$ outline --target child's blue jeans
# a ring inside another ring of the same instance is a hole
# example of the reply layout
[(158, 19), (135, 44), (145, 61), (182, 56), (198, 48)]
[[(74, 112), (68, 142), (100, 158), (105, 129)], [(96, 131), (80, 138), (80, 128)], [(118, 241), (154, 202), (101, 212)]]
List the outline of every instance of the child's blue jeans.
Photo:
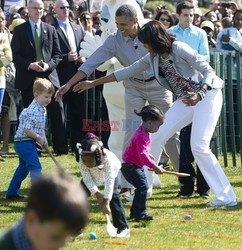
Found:
[(28, 173), (30, 172), (31, 179), (31, 183), (33, 183), (41, 174), (41, 165), (38, 156), (35, 143), (32, 139), (28, 141), (23, 141), (15, 142), (14, 145), (15, 150), (17, 153), (19, 157), (19, 164), (14, 174), (7, 191), (7, 195), (17, 195), (19, 189), (23, 180), (27, 177)]
[(123, 163), (122, 166), (121, 171), (126, 180), (135, 187), (135, 193), (133, 201), (130, 212), (130, 217), (133, 218), (140, 218), (147, 214), (146, 209), (146, 199), (147, 195), (148, 185), (145, 173), (143, 167), (139, 167), (135, 165), (126, 163)]

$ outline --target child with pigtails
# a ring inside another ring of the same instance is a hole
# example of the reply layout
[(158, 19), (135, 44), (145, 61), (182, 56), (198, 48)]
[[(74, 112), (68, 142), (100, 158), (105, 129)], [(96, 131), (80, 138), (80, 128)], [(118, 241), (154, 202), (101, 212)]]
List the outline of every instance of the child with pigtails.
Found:
[[(125, 216), (123, 205), (119, 197), (118, 188), (118, 181), (117, 179), (118, 173), (121, 167), (121, 162), (114, 153), (103, 147), (103, 143), (92, 133), (87, 133), (86, 137), (81, 143), (77, 143), (76, 158), (77, 162), (79, 162), (82, 179), (81, 184), (86, 192), (88, 196), (95, 195), (100, 206), (104, 214), (108, 214), (111, 212), (113, 220), (114, 227), (118, 228), (117, 229), (117, 237), (122, 238), (126, 238), (130, 237), (130, 231), (127, 220)], [(100, 191), (98, 187), (104, 185), (104, 196)]]

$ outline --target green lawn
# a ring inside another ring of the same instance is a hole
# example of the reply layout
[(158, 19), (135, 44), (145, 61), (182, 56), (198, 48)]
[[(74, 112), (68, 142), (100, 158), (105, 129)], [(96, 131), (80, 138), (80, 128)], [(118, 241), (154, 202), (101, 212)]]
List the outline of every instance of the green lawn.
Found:
[[(242, 167), (228, 167), (225, 170), (234, 188), (238, 198), (238, 206), (234, 208), (221, 208), (217, 209), (209, 208), (205, 208), (208, 201), (195, 196), (191, 199), (183, 200), (176, 198), (178, 191), (178, 184), (175, 176), (166, 175), (162, 176), (163, 189), (155, 190), (152, 198), (147, 201), (147, 208), (149, 213), (154, 216), (154, 221), (147, 223), (142, 223), (130, 222), (131, 236), (129, 239), (113, 239), (108, 236), (105, 230), (105, 219), (101, 212), (95, 200), (91, 198), (90, 221), (88, 227), (85, 229), (83, 237), (78, 237), (68, 244), (64, 249), (159, 249), (242, 249)], [(25, 202), (10, 202), (5, 200), (5, 193), (13, 173), (18, 163), (18, 158), (11, 148), (11, 154), (6, 157), (6, 161), (0, 164), (0, 228), (8, 227), (14, 223), (21, 217), (24, 211)], [(68, 172), (75, 176), (76, 180), (80, 180), (80, 174), (78, 164), (75, 162), (74, 155), (56, 157), (62, 164)], [(54, 165), (51, 159), (47, 154), (43, 154), (41, 161), (44, 174), (54, 170)], [(29, 177), (22, 185), (20, 194), (27, 194), (30, 184)], [(98, 240), (90, 240), (88, 236), (91, 231), (95, 232), (98, 236)], [(124, 201), (126, 212), (128, 216), (131, 203)], [(192, 215), (192, 220), (188, 221), (183, 220), (186, 214)]]

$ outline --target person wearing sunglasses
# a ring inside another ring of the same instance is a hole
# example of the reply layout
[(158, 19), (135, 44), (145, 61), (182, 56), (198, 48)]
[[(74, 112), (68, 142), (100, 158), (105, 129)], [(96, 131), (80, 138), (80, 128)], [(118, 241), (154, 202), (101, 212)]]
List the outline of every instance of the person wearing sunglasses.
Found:
[(83, 11), (79, 17), (79, 22), (82, 27), (83, 27), (86, 32), (88, 32), (94, 36), (96, 32), (96, 29), (94, 29), (93, 24), (92, 16), (88, 11), (84, 11), (84, 13)]
[(174, 19), (170, 11), (166, 8), (167, 9), (161, 8), (157, 13), (154, 18), (154, 20), (157, 20), (161, 22), (167, 29), (174, 25)]

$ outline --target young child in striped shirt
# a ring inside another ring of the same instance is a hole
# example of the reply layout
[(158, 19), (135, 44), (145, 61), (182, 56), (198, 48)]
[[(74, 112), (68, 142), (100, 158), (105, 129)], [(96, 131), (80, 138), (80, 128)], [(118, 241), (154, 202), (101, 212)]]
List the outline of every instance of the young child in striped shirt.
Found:
[(25, 197), (19, 194), (18, 193), (22, 182), (27, 176), (29, 172), (30, 174), (32, 184), (41, 174), (41, 165), (38, 156), (36, 146), (36, 142), (42, 146), (47, 146), (47, 140), (45, 135), (46, 113), (46, 107), (50, 102), (53, 95), (55, 91), (54, 87), (50, 81), (46, 79), (39, 78), (34, 81), (33, 90), (34, 98), (32, 102), (28, 108), (24, 109), (21, 113), (19, 117), (19, 125), (14, 138), (14, 146), (15, 150), (19, 157), (19, 165), (16, 170), (13, 176), (7, 191), (6, 199), (20, 199)]
[[(122, 238), (126, 238), (130, 237), (130, 231), (127, 220), (125, 216), (123, 205), (119, 197), (118, 188), (118, 178), (117, 180), (118, 173), (121, 167), (121, 162), (114, 153), (103, 147), (103, 143), (92, 133), (88, 133), (85, 138), (81, 143), (77, 143), (76, 159), (80, 164), (80, 169), (82, 177), (81, 183), (88, 196), (95, 195), (100, 206), (104, 214), (108, 214), (111, 212), (113, 220), (114, 227), (117, 228), (117, 237)], [(100, 191), (98, 187), (104, 185), (104, 196)]]
[(122, 165), (121, 172), (128, 182), (132, 184), (135, 188), (135, 192), (133, 202), (130, 211), (130, 218), (136, 221), (146, 221), (153, 220), (153, 217), (147, 213), (146, 208), (146, 201), (148, 186), (146, 176), (144, 170), (144, 166), (150, 168), (157, 174), (163, 174), (163, 169), (157, 166), (153, 156), (148, 152), (150, 152), (151, 140), (150, 138), (151, 134), (157, 132), (159, 128), (163, 123), (164, 117), (163, 112), (157, 107), (153, 105), (144, 106), (140, 112), (134, 111), (138, 116), (141, 116), (142, 120), (142, 124), (136, 131), (132, 137), (129, 145), (126, 149), (123, 155), (123, 159), (124, 163)]

